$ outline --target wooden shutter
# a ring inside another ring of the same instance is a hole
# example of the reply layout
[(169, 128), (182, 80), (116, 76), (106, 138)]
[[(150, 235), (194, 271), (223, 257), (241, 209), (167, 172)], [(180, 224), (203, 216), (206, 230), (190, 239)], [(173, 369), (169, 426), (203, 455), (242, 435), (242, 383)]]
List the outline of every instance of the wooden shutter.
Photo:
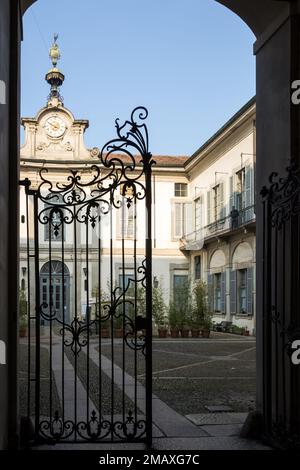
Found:
[(211, 200), (212, 202), (212, 191), (209, 191), (207, 194), (207, 225), (209, 225), (212, 221)]
[(221, 273), (221, 311), (222, 313), (226, 313), (226, 272), (222, 272), (224, 273)]
[(231, 314), (235, 314), (237, 310), (237, 272), (232, 270), (230, 273), (230, 312)]
[(208, 274), (208, 279), (207, 283), (208, 287), (208, 303), (209, 309), (211, 313), (214, 311), (214, 291), (213, 276), (212, 274)]
[(233, 207), (237, 208), (236, 207), (236, 194), (234, 190), (234, 176), (233, 174), (230, 178), (230, 200), (229, 215), (231, 212)]
[(220, 219), (224, 219), (226, 216), (225, 196), (225, 183), (223, 182), (224, 183), (220, 183), (219, 189), (220, 193), (220, 200), (219, 217)]
[(247, 271), (247, 312), (248, 314), (252, 314), (253, 312), (253, 268), (248, 268)]
[(188, 202), (190, 203), (186, 203), (184, 208), (185, 212), (185, 216), (184, 231), (183, 235), (191, 234), (193, 231), (194, 226), (193, 223), (193, 206), (192, 202)]
[(252, 189), (253, 183), (253, 170), (251, 166), (247, 166), (245, 172), (245, 208), (247, 208), (253, 205), (253, 187)]

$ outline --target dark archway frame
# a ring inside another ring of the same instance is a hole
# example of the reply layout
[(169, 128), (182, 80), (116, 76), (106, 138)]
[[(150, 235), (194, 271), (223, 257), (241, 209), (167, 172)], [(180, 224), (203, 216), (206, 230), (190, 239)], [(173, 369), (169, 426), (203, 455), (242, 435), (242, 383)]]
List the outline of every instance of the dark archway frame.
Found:
[[(300, 322), (300, 250), (298, 198), (298, 176), (300, 153), (299, 140), (300, 120), (299, 107), (291, 103), (291, 83), (300, 78), (300, 0), (217, 0), (238, 15), (251, 29), (258, 38), (254, 46), (257, 65), (257, 163), (256, 171), (257, 195), (257, 392), (257, 409), (262, 419), (262, 434), (269, 443), (281, 447), (300, 447), (300, 366), (293, 366), (287, 355), (283, 358), (285, 340), (297, 336)], [(18, 128), (19, 106), (19, 57), (21, 34), (21, 16), (35, 0), (10, 0), (9, 7), (1, 6), (10, 26), (7, 37), (10, 42), (9, 53), (2, 56), (4, 62), (8, 64), (10, 80), (9, 107), (8, 152), (2, 154), (2, 160), (5, 167), (1, 176), (7, 189), (7, 202), (9, 210), (2, 218), (9, 228), (11, 236), (3, 239), (4, 249), (0, 254), (6, 270), (8, 284), (2, 283), (3, 298), (7, 305), (6, 311), (10, 314), (9, 322), (2, 318), (8, 346), (8, 353), (11, 357), (6, 377), (8, 384), (7, 393), (3, 392), (3, 402), (7, 403), (10, 396), (10, 405), (2, 421), (7, 425), (0, 427), (0, 445), (16, 446), (18, 442), (17, 383), (16, 349), (17, 302), (15, 294), (18, 284), (17, 273), (17, 220), (18, 206), (17, 189), (19, 142)], [(283, 214), (283, 225), (273, 221), (277, 210)], [(290, 188), (288, 198), (285, 188)]]

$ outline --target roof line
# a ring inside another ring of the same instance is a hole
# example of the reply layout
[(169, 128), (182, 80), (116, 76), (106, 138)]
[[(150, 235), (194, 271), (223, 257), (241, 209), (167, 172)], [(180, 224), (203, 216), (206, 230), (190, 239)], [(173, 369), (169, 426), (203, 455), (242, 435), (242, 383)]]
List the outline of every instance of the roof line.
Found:
[(256, 102), (256, 95), (253, 97), (228, 120), (222, 127), (217, 130), (215, 134), (214, 134), (203, 144), (199, 147), (185, 163), (184, 165), (185, 169), (191, 162), (196, 157), (204, 150), (218, 137), (229, 127), (233, 124), (234, 121), (238, 119), (241, 115), (243, 115), (245, 111), (253, 106)]

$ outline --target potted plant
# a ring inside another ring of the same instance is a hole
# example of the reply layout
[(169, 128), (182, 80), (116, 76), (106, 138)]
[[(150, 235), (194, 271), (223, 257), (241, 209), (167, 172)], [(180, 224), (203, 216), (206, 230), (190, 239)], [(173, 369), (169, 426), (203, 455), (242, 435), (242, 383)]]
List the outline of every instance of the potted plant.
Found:
[(114, 337), (117, 338), (123, 338), (124, 334), (123, 327), (123, 315), (119, 314), (116, 316), (114, 318)]
[(27, 335), (28, 323), (27, 308), (27, 304), (26, 295), (24, 290), (20, 290), (19, 299), (19, 336), (22, 337), (26, 337)]
[(200, 336), (200, 332), (204, 329), (206, 316), (207, 316), (207, 288), (205, 283), (201, 280), (195, 283), (193, 289), (193, 301), (191, 318), (192, 336), (193, 338), (197, 338)]
[[(164, 295), (163, 291), (161, 287), (161, 280), (159, 284), (156, 280), (156, 282), (153, 286), (152, 297), (152, 313), (153, 319), (158, 330), (158, 336), (161, 338), (167, 338), (168, 328), (166, 321), (166, 306), (164, 300)], [(156, 275), (154, 278), (156, 279)]]
[(168, 331), (168, 327), (166, 323), (162, 323), (158, 325), (158, 334), (159, 338), (167, 338)]
[(208, 312), (202, 324), (202, 337), (204, 338), (208, 338), (210, 337), (210, 333), (212, 326), (212, 321), (211, 316)]
[(174, 299), (179, 318), (179, 327), (182, 338), (188, 338), (190, 333), (191, 325), (192, 300), (190, 285), (189, 281), (187, 280), (179, 287), (177, 287), (174, 293)]
[(28, 323), (27, 315), (25, 316), (20, 317), (19, 322), (19, 336), (22, 338), (27, 337)]
[(169, 317), (170, 333), (172, 338), (178, 338), (179, 336), (179, 315), (174, 303), (175, 302), (170, 302), (169, 309), (169, 313), (168, 311)]

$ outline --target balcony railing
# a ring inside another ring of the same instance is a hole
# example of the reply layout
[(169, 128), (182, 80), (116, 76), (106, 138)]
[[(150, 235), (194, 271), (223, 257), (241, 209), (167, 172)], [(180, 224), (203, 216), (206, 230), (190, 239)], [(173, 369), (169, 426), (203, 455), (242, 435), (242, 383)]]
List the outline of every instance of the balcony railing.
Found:
[(250, 223), (255, 221), (255, 205), (246, 208), (240, 211), (235, 210), (231, 212), (231, 214), (224, 218), (214, 222), (198, 230), (186, 235), (182, 239), (183, 246), (182, 248), (186, 250), (198, 250), (202, 248), (204, 244), (205, 240), (210, 239), (208, 238), (219, 236), (224, 234), (238, 229)]

